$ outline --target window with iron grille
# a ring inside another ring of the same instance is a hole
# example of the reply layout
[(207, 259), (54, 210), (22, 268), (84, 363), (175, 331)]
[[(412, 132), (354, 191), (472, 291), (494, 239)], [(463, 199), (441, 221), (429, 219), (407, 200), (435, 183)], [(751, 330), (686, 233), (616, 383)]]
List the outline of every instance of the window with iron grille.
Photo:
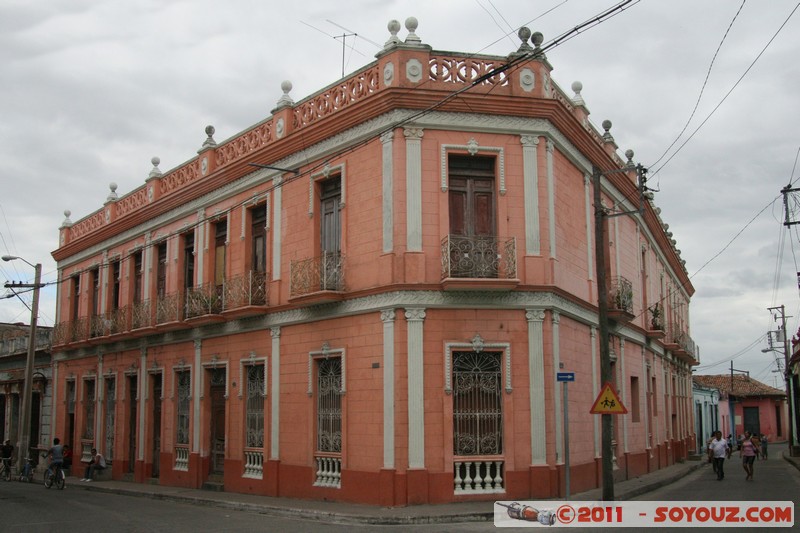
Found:
[(485, 352), (465, 351), (453, 353), (453, 418), (454, 452), (455, 456), (486, 455), (498, 455), (503, 453), (502, 375), (501, 352)]
[(186, 370), (176, 372), (177, 390), (177, 425), (176, 444), (189, 444), (189, 421), (191, 393), (190, 380), (190, 371)]
[(261, 448), (264, 444), (264, 405), (265, 369), (264, 365), (252, 365), (246, 367), (247, 377), (246, 422), (246, 447), (251, 448)]
[(115, 430), (116, 381), (114, 377), (105, 379), (105, 445), (104, 449), (106, 454), (106, 461), (112, 461), (113, 457)]
[(84, 383), (85, 390), (84, 407), (84, 431), (83, 438), (88, 439), (94, 439), (95, 411), (95, 380), (86, 380)]
[(331, 357), (317, 360), (317, 451), (340, 453), (342, 448), (341, 418), (342, 414), (342, 368), (341, 357)]

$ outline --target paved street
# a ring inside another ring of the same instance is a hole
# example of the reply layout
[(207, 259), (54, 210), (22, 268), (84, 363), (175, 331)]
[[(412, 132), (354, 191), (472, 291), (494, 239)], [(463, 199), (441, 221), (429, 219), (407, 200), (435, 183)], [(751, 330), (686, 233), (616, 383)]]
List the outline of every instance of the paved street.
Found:
[[(272, 499), (203, 491), (167, 489), (154, 486), (121, 482), (100, 482), (88, 485), (71, 478), (66, 490), (46, 489), (39, 483), (0, 482), (0, 500), (3, 509), (0, 530), (6, 532), (133, 532), (278, 531), (321, 531), (358, 533), (378, 530), (389, 532), (412, 531), (429, 532), (478, 532), (495, 530), (493, 522), (472, 522), (424, 523), (425, 512), (433, 519), (448, 512), (454, 517), (460, 514), (475, 516), (475, 509), (491, 508), (487, 505), (456, 504), (448, 506), (429, 506), (427, 511), (414, 510), (423, 523), (387, 526), (384, 520), (395, 511), (369, 509), (375, 522), (354, 523), (352, 519), (364, 507), (326, 502)], [(800, 472), (775, 451), (771, 460), (755, 462), (755, 481), (745, 481), (740, 459), (736, 456), (726, 462), (726, 479), (718, 482), (710, 466), (705, 464), (676, 481), (636, 497), (632, 500), (699, 501), (776, 501), (797, 500), (800, 493)], [(276, 511), (275, 501), (285, 504), (284, 512)], [(693, 528), (692, 531), (719, 531), (719, 528)], [(633, 531), (625, 528), (615, 529), (605, 528), (604, 531)], [(767, 529), (750, 527), (747, 532)], [(728, 529), (746, 530), (729, 525)], [(255, 502), (263, 502), (263, 506), (251, 505)]]

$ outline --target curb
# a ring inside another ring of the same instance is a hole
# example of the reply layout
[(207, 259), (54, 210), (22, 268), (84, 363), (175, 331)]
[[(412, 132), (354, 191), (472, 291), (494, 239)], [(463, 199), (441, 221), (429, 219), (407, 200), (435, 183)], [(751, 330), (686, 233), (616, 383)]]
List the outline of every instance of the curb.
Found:
[[(388, 508), (376, 508), (371, 510), (372, 514), (358, 514), (292, 506), (279, 506), (275, 505), (223, 500), (192, 494), (149, 492), (145, 490), (136, 490), (117, 487), (103, 487), (102, 481), (95, 484), (68, 483), (70, 486), (77, 487), (82, 490), (146, 498), (163, 501), (215, 507), (223, 509), (238, 510), (284, 518), (297, 518), (324, 523), (358, 524), (367, 525), (416, 525), (470, 522), (491, 522), (494, 518), (493, 505), (491, 510), (456, 513), (415, 515), (411, 514), (402, 515), (402, 509)], [(681, 471), (660, 478), (642, 482), (641, 486), (631, 487), (619, 493), (617, 500), (628, 500), (675, 482), (701, 467), (706, 463), (699, 462)], [(413, 507), (404, 509), (413, 511)], [(800, 465), (792, 463), (799, 469)]]

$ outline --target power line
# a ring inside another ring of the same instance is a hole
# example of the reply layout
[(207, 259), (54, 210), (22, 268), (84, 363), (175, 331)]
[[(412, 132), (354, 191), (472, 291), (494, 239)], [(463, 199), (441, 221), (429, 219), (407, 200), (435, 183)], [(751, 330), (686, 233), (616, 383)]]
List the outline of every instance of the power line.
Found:
[(651, 173), (651, 178), (659, 172), (674, 158), (699, 131), (708, 121), (722, 105), (754, 66), (767, 49), (786, 25), (800, 6), (799, 2), (774, 34), (744, 72), (722, 99), (692, 133), (667, 160), (663, 165)]
[(717, 56), (723, 45), (730, 31), (730, 30), (745, 4), (746, 0), (743, 0), (739, 8), (731, 21), (720, 42), (714, 54), (710, 63), (696, 102), (685, 125), (675, 139), (658, 159), (649, 166), (653, 167), (659, 163), (679, 140), (686, 130), (691, 122), (699, 106), (700, 102), (708, 81)]

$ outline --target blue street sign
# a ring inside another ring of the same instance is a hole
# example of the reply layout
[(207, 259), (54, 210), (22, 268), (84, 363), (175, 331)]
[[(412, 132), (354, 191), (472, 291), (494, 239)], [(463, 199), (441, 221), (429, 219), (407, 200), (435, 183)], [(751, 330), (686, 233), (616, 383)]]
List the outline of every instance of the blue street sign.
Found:
[(557, 372), (557, 381), (560, 382), (574, 382), (575, 380), (575, 373), (573, 372)]

